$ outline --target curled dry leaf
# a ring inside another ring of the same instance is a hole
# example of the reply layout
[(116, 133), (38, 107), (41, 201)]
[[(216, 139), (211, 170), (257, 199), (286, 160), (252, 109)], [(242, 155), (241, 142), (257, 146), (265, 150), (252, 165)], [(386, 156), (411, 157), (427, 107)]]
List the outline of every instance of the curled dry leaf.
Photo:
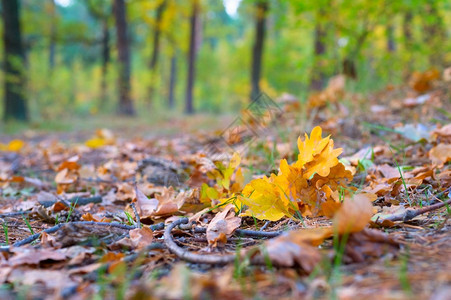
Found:
[(153, 239), (153, 234), (152, 230), (148, 227), (141, 227), (143, 228), (138, 228), (134, 229), (129, 232), (131, 242), (133, 247), (139, 249), (141, 249), (148, 245), (152, 243)]
[(8, 260), (8, 265), (12, 267), (22, 265), (36, 265), (43, 261), (51, 260), (54, 261), (61, 261), (66, 260), (66, 255), (53, 250), (42, 248), (44, 249), (28, 248), (12, 248), (15, 255)]
[(227, 238), (240, 226), (241, 222), (241, 218), (235, 216), (234, 208), (234, 204), (230, 204), (225, 207), (223, 211), (219, 213), (214, 217), (210, 223), (207, 228), (206, 236), (210, 247), (223, 247), (227, 241)]
[[(32, 269), (22, 269), (18, 268), (12, 270), (8, 277), (8, 281), (11, 282), (20, 283), (26, 286), (36, 286), (37, 282), (43, 284), (46, 288), (53, 289), (61, 290), (75, 285), (76, 283), (69, 275), (65, 270), (54, 270)], [(52, 296), (46, 294), (46, 298), (58, 298), (61, 296), (56, 294)]]
[(136, 206), (138, 213), (139, 214), (141, 218), (152, 216), (155, 212), (157, 208), (159, 203), (157, 199), (149, 199), (135, 184), (135, 197), (134, 202), (135, 200), (137, 204)]
[(361, 231), (350, 234), (346, 246), (343, 259), (345, 263), (360, 263), (371, 257), (379, 257), (387, 253), (395, 254), (399, 248), (399, 242), (389, 235), (378, 230), (365, 228)]
[(138, 213), (142, 220), (147, 218), (164, 216), (171, 215), (179, 211), (179, 210), (183, 205), (190, 192), (181, 192), (177, 194), (172, 187), (166, 188), (165, 186), (161, 194), (156, 194), (154, 198), (149, 199), (136, 185), (135, 188), (135, 196), (134, 201), (136, 201)]
[(358, 232), (364, 229), (371, 219), (373, 215), (373, 210), (372, 201), (376, 200), (377, 196), (373, 194), (365, 193), (356, 194), (352, 197), (346, 197), (342, 204), (341, 208), (337, 212), (334, 217), (333, 224), (334, 222), (334, 228), (340, 235), (348, 233)]
[(298, 266), (307, 273), (311, 273), (315, 267), (321, 260), (321, 254), (317, 246), (321, 244), (325, 239), (332, 236), (332, 230), (329, 226), (324, 228), (306, 229), (292, 231), (284, 234), (279, 237), (269, 240), (260, 248), (259, 253), (264, 259), (267, 255), (273, 264), (279, 267), (293, 267)]
[(432, 161), (432, 163), (438, 165), (442, 165), (450, 161), (451, 161), (451, 144), (442, 144), (442, 143), (432, 148), (429, 152), (429, 157)]
[(435, 139), (443, 143), (446, 143), (451, 144), (451, 124), (447, 124), (439, 129), (432, 131), (431, 136)]

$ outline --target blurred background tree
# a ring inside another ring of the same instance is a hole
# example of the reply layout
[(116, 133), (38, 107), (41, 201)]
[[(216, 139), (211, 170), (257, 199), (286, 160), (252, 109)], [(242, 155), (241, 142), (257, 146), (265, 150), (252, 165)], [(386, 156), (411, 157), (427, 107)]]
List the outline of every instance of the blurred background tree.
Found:
[(73, 116), (88, 117), (115, 113), (146, 116), (160, 114), (195, 113), (220, 113), (236, 111), (249, 102), (249, 95), (255, 96), (262, 91), (274, 98), (287, 91), (303, 101), (311, 91), (323, 89), (332, 76), (342, 73), (353, 79), (348, 84), (349, 89), (364, 93), (369, 93), (384, 86), (401, 84), (416, 70), (422, 71), (433, 68), (441, 70), (451, 64), (451, 43), (449, 39), (451, 24), (451, 3), (446, 0), (402, 0), (398, 1), (340, 0), (126, 0), (1, 0), (2, 63), (0, 92), (3, 100), (0, 110), (5, 119), (32, 120), (36, 122)]

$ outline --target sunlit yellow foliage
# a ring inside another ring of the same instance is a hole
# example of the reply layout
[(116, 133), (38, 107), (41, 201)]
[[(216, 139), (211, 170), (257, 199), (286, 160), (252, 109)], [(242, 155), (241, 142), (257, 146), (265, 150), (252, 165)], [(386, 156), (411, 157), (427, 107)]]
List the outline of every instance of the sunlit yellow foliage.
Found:
[(0, 151), (4, 151), (17, 152), (21, 150), (24, 146), (25, 144), (22, 140), (16, 139), (11, 141), (7, 144), (1, 144), (0, 142)]
[(297, 212), (306, 215), (320, 215), (331, 216), (340, 208), (339, 188), (345, 186), (347, 180), (352, 180), (352, 174), (339, 162), (337, 157), (341, 154), (342, 149), (334, 149), (334, 143), (330, 137), (322, 138), (322, 131), (320, 127), (315, 127), (309, 137), (306, 133), (304, 141), (299, 138), (298, 143), (299, 152), (298, 160), (290, 165), (284, 158), (280, 163), (280, 170), (278, 174), (271, 174), (270, 178), (257, 179), (250, 182), (244, 189), (237, 202), (248, 207), (243, 216), (253, 216), (259, 219), (277, 220), (285, 216), (294, 216)]

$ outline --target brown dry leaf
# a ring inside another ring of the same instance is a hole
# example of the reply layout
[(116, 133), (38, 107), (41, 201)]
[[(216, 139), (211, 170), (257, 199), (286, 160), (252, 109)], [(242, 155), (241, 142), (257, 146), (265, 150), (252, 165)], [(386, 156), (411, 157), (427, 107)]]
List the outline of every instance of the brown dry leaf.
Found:
[(59, 243), (58, 243), (55, 237), (43, 231), (41, 234), (41, 245), (44, 247), (53, 247), (58, 248), (62, 245)]
[(70, 172), (70, 170), (68, 169), (61, 169), (63, 170), (59, 171), (55, 177), (55, 182), (58, 184), (69, 184), (74, 183), (77, 179), (77, 175), (74, 173)]
[(424, 93), (432, 88), (432, 82), (440, 78), (440, 74), (438, 70), (434, 69), (432, 69), (422, 73), (420, 72), (414, 72), (410, 80), (410, 84), (412, 88), (416, 91), (420, 93)]
[(103, 216), (100, 216), (96, 214), (92, 215), (91, 213), (87, 212), (81, 216), (82, 220), (86, 221), (103, 222), (111, 222), (111, 219), (107, 218)]
[(168, 188), (164, 187), (163, 192), (159, 195), (154, 195), (158, 202), (158, 207), (155, 213), (156, 216), (161, 216), (170, 215), (179, 211), (179, 210), (183, 205), (186, 198), (188, 192), (181, 192), (177, 194), (174, 190), (172, 186)]
[(382, 183), (380, 183), (372, 187), (370, 186), (369, 186), (364, 189), (366, 193), (367, 192), (372, 194), (376, 194), (378, 196), (383, 196), (387, 194), (393, 190), (393, 188), (394, 184)]
[(241, 218), (235, 216), (234, 204), (228, 204), (223, 211), (215, 215), (215, 216), (210, 223), (207, 228), (206, 236), (210, 247), (222, 247), (226, 244), (227, 240), (236, 229), (240, 226), (241, 222)]
[(429, 152), (429, 157), (432, 161), (432, 163), (438, 165), (442, 165), (450, 161), (451, 161), (451, 144), (442, 144), (442, 143), (432, 148)]
[(358, 263), (363, 262), (370, 257), (380, 257), (388, 252), (396, 254), (399, 248), (399, 242), (391, 236), (379, 230), (365, 228), (364, 230), (350, 234), (347, 242), (343, 259), (344, 263)]
[(135, 193), (133, 185), (132, 185), (128, 183), (120, 183), (115, 186), (117, 186), (117, 190), (115, 194), (111, 192), (111, 195), (109, 192), (107, 200), (109, 202), (123, 201), (127, 201), (135, 198)]
[(135, 187), (135, 193), (134, 202), (135, 200), (137, 204), (136, 206), (138, 213), (142, 219), (143, 218), (153, 216), (155, 212), (157, 209), (159, 202), (157, 199), (149, 199), (136, 185)]
[(143, 248), (152, 243), (153, 239), (153, 234), (152, 230), (148, 227), (141, 227), (143, 228), (138, 228), (134, 229), (129, 232), (131, 242), (133, 247), (138, 249), (139, 250)]
[(373, 215), (373, 210), (372, 201), (376, 200), (377, 196), (373, 194), (365, 193), (356, 194), (352, 197), (346, 197), (342, 204), (341, 208), (339, 209), (334, 217), (333, 224), (334, 222), (334, 228), (340, 235), (349, 233), (358, 232), (364, 229), (371, 219)]
[[(22, 269), (18, 268), (12, 270), (8, 277), (8, 282), (19, 282), (24, 285), (30, 286), (34, 286), (38, 283), (42, 283), (48, 288), (52, 289), (61, 290), (67, 287), (70, 287), (76, 284), (70, 277), (68, 273), (64, 270), (56, 270), (34, 269)], [(53, 298), (52, 296), (47, 298)]]
[(384, 176), (382, 177), (389, 179), (394, 178), (398, 178), (400, 177), (400, 173), (398, 169), (387, 164), (385, 164), (377, 166), (377, 170)]
[(115, 262), (120, 260), (126, 255), (123, 253), (108, 252), (102, 256), (99, 261), (100, 262), (106, 263), (107, 262)]
[(66, 260), (66, 256), (61, 253), (47, 249), (25, 248), (14, 248), (10, 250), (17, 254), (8, 260), (8, 264), (13, 267), (21, 265), (36, 265), (43, 261), (51, 260), (54, 261), (61, 261)]
[(280, 267), (290, 267), (299, 266), (307, 273), (311, 273), (315, 267), (321, 260), (321, 254), (317, 246), (321, 244), (325, 239), (332, 236), (332, 227), (325, 227), (323, 228), (305, 229), (292, 231), (285, 233), (278, 237), (265, 242), (263, 246), (263, 251), (258, 252), (263, 256), (268, 256), (273, 264)]

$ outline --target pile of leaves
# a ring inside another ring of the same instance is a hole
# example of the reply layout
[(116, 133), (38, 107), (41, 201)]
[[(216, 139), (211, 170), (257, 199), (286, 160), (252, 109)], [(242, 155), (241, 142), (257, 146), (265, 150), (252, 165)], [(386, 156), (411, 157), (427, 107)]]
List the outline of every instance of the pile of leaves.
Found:
[[(296, 128), (286, 133), (287, 140), (281, 140), (281, 134), (269, 134), (246, 153), (214, 156), (205, 153), (201, 144), (205, 136), (195, 135), (162, 139), (125, 138), (106, 129), (98, 130), (94, 136), (75, 143), (64, 143), (46, 136), (5, 140), (0, 146), (0, 215), (3, 233), (0, 237), (0, 298), (23, 296), (61, 298), (150, 297), (170, 299), (191, 298), (306, 297), (361, 297), (370, 295), (376, 285), (382, 298), (410, 298), (413, 292), (423, 297), (447, 292), (443, 289), (451, 282), (449, 275), (449, 212), (451, 180), (451, 123), (445, 122), (420, 127), (402, 123), (387, 127), (373, 120), (357, 141), (346, 136), (346, 124), (328, 117), (330, 106), (314, 105), (316, 95), (307, 110), (313, 115), (312, 123), (321, 124), (300, 138)], [(417, 77), (411, 88), (419, 93), (432, 92), (437, 73)], [(283, 108), (285, 125), (291, 124), (301, 107), (288, 103)], [(341, 128), (334, 137), (344, 148), (336, 148), (331, 136), (323, 137), (323, 128), (328, 128), (332, 123)], [(337, 79), (323, 93), (331, 98), (337, 89), (344, 95), (343, 87)], [(266, 168), (270, 156), (279, 168)], [(429, 87), (418, 87), (427, 78)], [(363, 124), (355, 120), (356, 129)], [(297, 138), (297, 151), (292, 148)]]

